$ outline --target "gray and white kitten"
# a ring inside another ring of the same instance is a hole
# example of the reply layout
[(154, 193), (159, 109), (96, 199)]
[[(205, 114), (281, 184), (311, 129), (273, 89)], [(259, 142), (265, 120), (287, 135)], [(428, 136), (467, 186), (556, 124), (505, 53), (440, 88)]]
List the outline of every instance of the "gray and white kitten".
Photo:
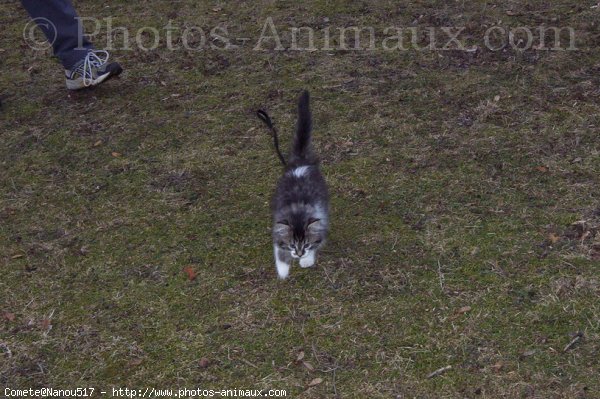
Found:
[(328, 217), (329, 199), (327, 186), (319, 167), (319, 162), (312, 149), (311, 138), (312, 125), (308, 91), (304, 91), (299, 98), (297, 128), (284, 174), (280, 177), (272, 200), (273, 224), (272, 234), (276, 267), (279, 278), (284, 279), (288, 277), (293, 259), (298, 259), (302, 268), (312, 267), (315, 263), (317, 252), (324, 244), (328, 231)]

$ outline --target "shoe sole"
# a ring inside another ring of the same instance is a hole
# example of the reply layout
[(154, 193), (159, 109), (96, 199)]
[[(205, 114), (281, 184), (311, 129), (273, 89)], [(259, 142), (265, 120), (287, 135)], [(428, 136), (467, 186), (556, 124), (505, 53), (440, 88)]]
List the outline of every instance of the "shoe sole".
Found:
[(109, 72), (100, 76), (94, 80), (88, 85), (85, 85), (82, 77), (75, 79), (66, 79), (66, 85), (68, 90), (74, 91), (92, 87), (96, 86), (104, 82), (110, 78), (116, 76), (121, 73), (113, 73)]

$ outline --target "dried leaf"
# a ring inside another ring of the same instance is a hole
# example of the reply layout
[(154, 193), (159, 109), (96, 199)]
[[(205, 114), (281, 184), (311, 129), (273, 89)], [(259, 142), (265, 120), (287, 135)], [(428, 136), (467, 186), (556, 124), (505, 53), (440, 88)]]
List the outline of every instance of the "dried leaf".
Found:
[(538, 171), (544, 173), (548, 172), (548, 168), (545, 166), (537, 166), (536, 169)]
[(143, 360), (144, 359), (138, 358), (137, 358), (129, 361), (128, 365), (131, 366), (138, 366), (142, 364)]
[(308, 385), (308, 387), (312, 387), (320, 384), (324, 381), (323, 380), (322, 378), (314, 378)]
[(11, 322), (15, 320), (15, 314), (10, 312), (4, 312), (2, 316), (2, 318), (8, 321), (12, 321)]
[(196, 279), (197, 275), (193, 268), (191, 266), (187, 266), (183, 268), (183, 271), (187, 276), (190, 281), (192, 281)]
[(103, 141), (101, 140), (96, 141), (93, 145), (95, 147), (97, 147), (103, 144)]
[(41, 329), (46, 330), (47, 330), (51, 329), (52, 325), (52, 323), (50, 319), (46, 318), (41, 320), (40, 325)]
[(493, 365), (489, 367), (496, 372), (497, 372), (501, 370), (503, 366), (502, 362), (497, 362)]
[(497, 95), (494, 97), (494, 101), (497, 102), (499, 101), (501, 97), (499, 96), (501, 95)]
[(548, 238), (552, 244), (554, 244), (560, 240), (560, 236), (554, 233), (551, 233), (548, 237)]
[(522, 353), (520, 357), (523, 358), (529, 357), (534, 355), (536, 352), (536, 350), (534, 348), (533, 350), (529, 350)]
[(311, 372), (315, 371), (314, 370), (314, 366), (310, 363), (305, 361), (301, 363), (303, 364), (303, 366), (308, 370)]
[(459, 308), (456, 313), (461, 314), (467, 313), (468, 312), (472, 309), (471, 306), (464, 306), (460, 308)]
[(23, 257), (25, 255), (21, 254), (18, 254), (14, 255), (10, 258), (14, 259), (18, 259)]
[(121, 157), (122, 155), (121, 153), (117, 152), (112, 152), (111, 155), (116, 158)]
[(297, 356), (296, 361), (299, 362), (303, 360), (305, 356), (305, 355), (304, 351), (300, 351)]
[(207, 358), (204, 357), (199, 360), (198, 364), (200, 368), (207, 368), (210, 364), (210, 360)]
[(581, 241), (585, 241), (589, 236), (590, 238), (591, 232), (588, 230), (583, 233), (581, 237)]

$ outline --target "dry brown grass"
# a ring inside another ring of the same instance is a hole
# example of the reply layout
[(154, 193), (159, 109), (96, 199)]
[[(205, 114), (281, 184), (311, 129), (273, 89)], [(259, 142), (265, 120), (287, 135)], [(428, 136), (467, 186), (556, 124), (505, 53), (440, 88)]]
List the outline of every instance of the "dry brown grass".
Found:
[[(598, 203), (600, 182), (598, 10), (580, 2), (410, 2), (232, 2), (220, 4), (148, 1), (143, 3), (77, 4), (82, 16), (115, 17), (114, 25), (163, 27), (166, 22), (207, 26), (230, 20), (232, 34), (257, 38), (264, 19), (271, 15), (282, 30), (291, 26), (337, 26), (371, 24), (380, 32), (385, 26), (465, 26), (473, 41), (500, 19), (504, 26), (554, 24), (576, 28), (579, 52), (508, 51), (446, 52), (256, 52), (247, 47), (228, 52), (122, 51), (114, 54), (128, 70), (122, 79), (86, 93), (66, 93), (55, 61), (18, 44), (26, 17), (15, 2), (3, 5), (0, 60), (2, 96), (0, 166), (0, 385), (16, 388), (93, 386), (107, 390), (114, 386), (172, 388), (182, 387), (288, 389), (288, 397), (475, 398), (599, 398), (598, 267), (600, 241)], [(251, 111), (267, 106), (287, 142), (292, 128), (295, 96), (301, 88), (310, 89), (314, 99), (315, 141), (333, 197), (333, 237), (314, 270), (293, 270), (290, 281), (276, 282), (270, 251), (268, 199), (279, 170), (267, 136)], [(426, 375), (447, 365), (453, 368), (429, 380)], [(191, 282), (181, 270), (192, 266), (197, 278)], [(583, 335), (567, 352), (563, 350), (577, 332)]]

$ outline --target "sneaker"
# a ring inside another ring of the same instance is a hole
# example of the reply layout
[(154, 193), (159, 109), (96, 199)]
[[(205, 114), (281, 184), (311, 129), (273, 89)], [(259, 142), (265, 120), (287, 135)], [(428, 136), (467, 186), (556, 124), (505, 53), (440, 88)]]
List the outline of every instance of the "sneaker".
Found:
[(70, 70), (65, 70), (66, 78), (66, 85), (69, 90), (78, 90), (89, 87), (96, 86), (112, 77), (117, 76), (122, 72), (121, 66), (115, 62), (108, 63), (109, 53), (103, 50), (91, 50), (86, 54), (85, 58), (78, 63)]

